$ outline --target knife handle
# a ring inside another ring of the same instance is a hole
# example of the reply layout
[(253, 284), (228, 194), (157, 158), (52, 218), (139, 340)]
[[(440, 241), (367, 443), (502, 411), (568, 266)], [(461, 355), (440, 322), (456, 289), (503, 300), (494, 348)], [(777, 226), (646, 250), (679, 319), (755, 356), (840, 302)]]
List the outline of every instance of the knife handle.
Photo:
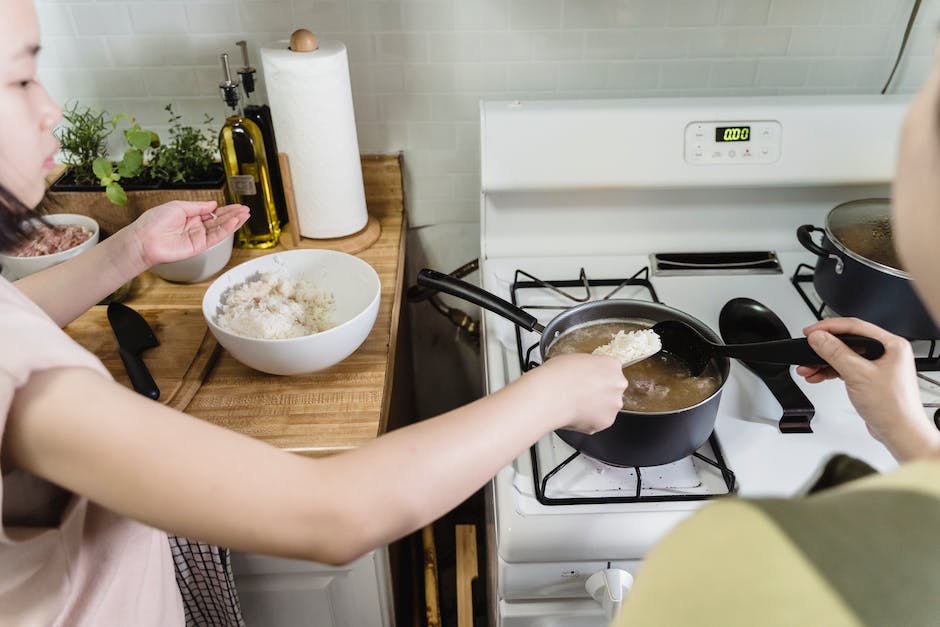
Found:
[(130, 352), (123, 348), (119, 347), (119, 353), (132, 384), (135, 391), (154, 400), (159, 398), (160, 391), (146, 366), (140, 357)]

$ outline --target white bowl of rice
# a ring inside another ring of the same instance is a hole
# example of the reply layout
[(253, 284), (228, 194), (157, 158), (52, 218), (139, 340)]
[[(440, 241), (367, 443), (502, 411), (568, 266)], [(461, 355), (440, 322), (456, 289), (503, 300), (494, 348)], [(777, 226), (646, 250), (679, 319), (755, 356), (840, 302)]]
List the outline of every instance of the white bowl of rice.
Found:
[(10, 282), (58, 264), (95, 246), (99, 240), (99, 227), (97, 222), (90, 217), (78, 214), (50, 214), (43, 217), (48, 226), (37, 219), (32, 220), (33, 232), (32, 237), (14, 250), (10, 250), (0, 253), (0, 271)]
[(220, 344), (238, 361), (259, 371), (280, 375), (306, 374), (329, 368), (351, 355), (365, 340), (375, 323), (380, 298), (381, 286), (378, 275), (368, 263), (355, 256), (331, 250), (301, 249), (270, 254), (247, 261), (225, 272), (211, 283), (203, 298), (202, 309), (209, 328)]

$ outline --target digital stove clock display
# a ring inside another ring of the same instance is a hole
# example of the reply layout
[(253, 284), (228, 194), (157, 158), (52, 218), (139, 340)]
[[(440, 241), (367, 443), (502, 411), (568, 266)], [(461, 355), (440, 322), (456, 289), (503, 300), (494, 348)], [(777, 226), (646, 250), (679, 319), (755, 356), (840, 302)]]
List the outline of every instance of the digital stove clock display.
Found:
[(730, 126), (728, 127), (716, 127), (715, 132), (715, 142), (729, 142), (748, 141), (750, 137), (751, 126)]

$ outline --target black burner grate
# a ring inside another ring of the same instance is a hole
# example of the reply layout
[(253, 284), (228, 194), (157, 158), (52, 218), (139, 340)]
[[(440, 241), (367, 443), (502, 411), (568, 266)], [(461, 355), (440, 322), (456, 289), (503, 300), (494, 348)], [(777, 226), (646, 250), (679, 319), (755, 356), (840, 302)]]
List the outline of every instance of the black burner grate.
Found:
[(698, 452), (693, 453), (693, 456), (718, 470), (724, 480), (728, 492), (719, 494), (693, 494), (689, 493), (642, 495), (642, 467), (633, 467), (636, 477), (635, 493), (630, 496), (606, 497), (573, 497), (555, 498), (546, 496), (549, 480), (575, 459), (582, 455), (581, 451), (576, 451), (548, 473), (539, 482), (540, 470), (536, 448), (531, 446), (530, 453), (532, 464), (536, 499), (546, 506), (646, 502), (689, 501), (707, 500), (736, 492), (736, 481), (734, 473), (729, 469), (723, 458), (716, 434), (713, 432), (709, 437), (709, 443), (715, 456), (714, 460)]
[[(644, 288), (652, 302), (661, 303), (649, 278), (649, 267), (643, 267), (627, 279), (589, 279), (582, 267), (577, 279), (545, 281), (521, 269), (516, 270), (510, 293), (512, 303), (527, 310), (565, 310), (577, 304), (594, 300), (610, 299), (626, 287), (638, 286)], [(583, 453), (576, 452), (542, 476), (536, 446), (531, 447), (530, 452), (533, 468), (533, 476), (536, 498), (544, 505), (568, 505), (676, 501), (696, 501), (714, 498), (736, 492), (737, 486), (734, 474), (725, 463), (717, 437), (714, 431), (708, 440), (716, 459), (711, 459), (700, 453), (693, 453), (694, 457), (717, 469), (722, 474), (727, 492), (719, 494), (691, 494), (687, 493), (642, 495), (642, 471), (640, 467), (634, 467), (636, 478), (636, 492), (630, 496), (604, 497), (576, 497), (554, 498), (546, 496), (550, 479)], [(569, 304), (547, 305), (520, 305), (520, 293), (529, 290), (541, 290), (547, 289), (562, 296)], [(515, 331), (521, 370), (525, 372), (541, 364), (532, 359), (533, 352), (537, 354), (538, 341), (525, 348), (521, 330), (517, 325)], [(602, 288), (612, 288), (601, 296)]]

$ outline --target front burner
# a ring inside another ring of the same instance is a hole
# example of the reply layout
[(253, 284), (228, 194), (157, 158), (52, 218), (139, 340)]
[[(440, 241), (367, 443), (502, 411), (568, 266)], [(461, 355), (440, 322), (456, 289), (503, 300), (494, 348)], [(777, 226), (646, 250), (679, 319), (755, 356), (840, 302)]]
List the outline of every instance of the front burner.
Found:
[[(691, 456), (672, 464), (648, 468), (619, 468), (606, 465), (570, 448), (553, 435), (550, 440), (553, 446), (564, 447), (564, 458), (558, 461), (556, 450), (542, 452), (548, 472), (542, 474), (538, 443), (530, 448), (536, 497), (540, 503), (548, 506), (639, 502), (696, 501), (734, 493), (737, 487), (734, 474), (724, 461), (716, 434), (712, 433), (707, 444)], [(582, 267), (578, 279), (544, 280), (518, 268), (510, 289), (511, 302), (531, 312), (546, 311), (555, 316), (560, 312), (583, 302), (609, 299), (615, 296), (661, 303), (649, 277), (649, 268), (645, 266), (627, 278), (590, 279)], [(539, 339), (523, 339), (522, 328), (515, 326), (516, 340), (521, 370), (525, 372), (541, 364), (532, 357), (538, 354)], [(619, 476), (613, 487), (602, 488), (592, 485), (575, 490), (564, 484), (571, 474), (589, 475), (593, 473)], [(565, 496), (548, 496), (557, 491)]]
[[(610, 466), (575, 451), (547, 473), (542, 474), (536, 446), (530, 448), (536, 499), (544, 505), (575, 505), (646, 502), (693, 501), (705, 500), (736, 492), (736, 480), (734, 474), (726, 465), (715, 433), (713, 431), (706, 445), (689, 457), (664, 466), (623, 468)], [(604, 487), (592, 486), (588, 488), (582, 485), (576, 493), (564, 486), (565, 478), (562, 473), (579, 461), (582, 468), (573, 472), (617, 475), (611, 486)], [(634, 493), (612, 495), (611, 492), (624, 492), (623, 487), (633, 485)], [(553, 490), (566, 495), (558, 497), (548, 496)], [(714, 460), (704, 454), (710, 450)], [(598, 496), (587, 496), (592, 493), (602, 494)]]

